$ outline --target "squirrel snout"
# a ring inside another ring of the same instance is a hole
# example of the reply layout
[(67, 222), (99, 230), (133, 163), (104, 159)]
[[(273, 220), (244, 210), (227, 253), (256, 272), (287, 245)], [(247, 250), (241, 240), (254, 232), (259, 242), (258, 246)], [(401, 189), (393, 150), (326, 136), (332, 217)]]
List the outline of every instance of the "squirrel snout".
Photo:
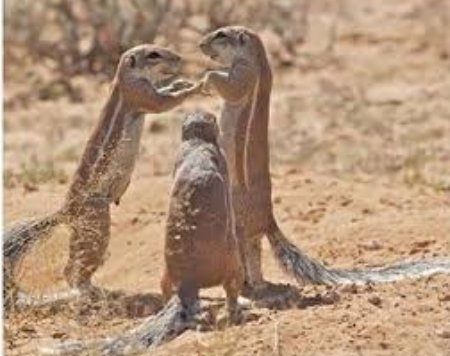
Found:
[(182, 59), (182, 57), (180, 55), (173, 53), (171, 57), (171, 60), (176, 63), (180, 63)]
[(203, 41), (199, 43), (199, 46), (202, 51), (206, 50), (207, 46), (206, 42)]

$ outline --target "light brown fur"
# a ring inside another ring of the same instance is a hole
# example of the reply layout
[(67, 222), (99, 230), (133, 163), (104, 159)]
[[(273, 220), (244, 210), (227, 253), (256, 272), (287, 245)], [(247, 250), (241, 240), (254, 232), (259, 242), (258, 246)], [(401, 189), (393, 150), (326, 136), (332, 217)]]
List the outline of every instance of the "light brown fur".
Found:
[(202, 40), (200, 47), (205, 54), (229, 67), (227, 72), (214, 71), (207, 73), (203, 81), (204, 88), (213, 87), (225, 100), (220, 121), (221, 133), (220, 141), (225, 153), (230, 168), (231, 182), (233, 189), (233, 202), (238, 228), (241, 234), (246, 270), (246, 283), (253, 288), (262, 288), (264, 284), (261, 267), (261, 239), (268, 229), (272, 217), (271, 188), (269, 169), (269, 157), (267, 137), (268, 109), (272, 81), (270, 67), (260, 39), (256, 34), (244, 28), (235, 26), (223, 28), (209, 34)]
[(188, 114), (182, 129), (182, 147), (176, 163), (166, 228), (165, 251), (165, 272), (161, 283), (164, 299), (168, 302), (175, 289), (183, 305), (190, 305), (197, 300), (199, 289), (219, 285), (223, 285), (227, 295), (228, 309), (234, 319), (237, 309), (237, 299), (243, 283), (243, 275), (236, 237), (226, 161), (217, 142), (218, 130), (214, 115), (202, 112)]
[(45, 347), (40, 349), (48, 354), (70, 355), (85, 353), (98, 353), (104, 355), (121, 355), (126, 350), (144, 353), (148, 348), (156, 346), (176, 336), (191, 325), (192, 320), (197, 311), (199, 289), (222, 285), (226, 293), (229, 320), (236, 323), (241, 321), (237, 299), (242, 287), (244, 276), (238, 249), (226, 161), (217, 142), (218, 130), (215, 117), (211, 114), (203, 112), (197, 112), (188, 115), (184, 121), (182, 129), (182, 146), (175, 164), (174, 177), (167, 220), (164, 252), (165, 258), (165, 268), (161, 284), (166, 305), (157, 315), (146, 319), (138, 327), (118, 336), (102, 340), (80, 341), (68, 341)]
[(319, 262), (307, 256), (287, 239), (279, 228), (274, 216), (271, 198), (271, 190), (268, 133), (268, 127), (270, 112), (270, 97), (272, 85), (272, 73), (263, 44), (257, 34), (245, 28), (236, 25), (219, 29), (205, 36), (199, 46), (206, 55), (228, 67), (226, 70), (208, 72), (202, 81), (205, 90), (213, 86), (225, 101), (220, 122), (221, 130), (221, 140), (231, 172), (233, 192), (233, 205), (236, 216), (238, 233), (246, 272), (246, 285), (251, 293), (261, 295), (260, 291), (268, 290), (271, 285), (263, 280), (261, 261), (261, 238), (266, 234), (274, 253), (283, 268), (301, 282), (307, 281), (320, 284), (339, 284), (395, 281), (400, 279), (427, 276), (437, 273), (450, 273), (450, 262), (448, 258), (432, 260), (404, 262), (382, 268), (363, 271), (328, 268)]
[(160, 113), (171, 109), (180, 104), (188, 97), (199, 92), (199, 86), (179, 79), (166, 88), (157, 88), (158, 82), (166, 77), (175, 75), (179, 68), (181, 58), (170, 50), (152, 45), (140, 45), (129, 50), (122, 55), (112, 85), (110, 94), (95, 128), (88, 141), (62, 207), (55, 213), (44, 218), (15, 227), (5, 234), (4, 245), (5, 273), (8, 277), (6, 281), (12, 285), (13, 273), (14, 268), (33, 243), (49, 235), (52, 227), (62, 223), (68, 224), (72, 231), (70, 243), (69, 260), (64, 272), (67, 281), (71, 287), (92, 292), (91, 277), (103, 262), (110, 235), (110, 204), (114, 203), (118, 205), (129, 184), (139, 149), (145, 113)]

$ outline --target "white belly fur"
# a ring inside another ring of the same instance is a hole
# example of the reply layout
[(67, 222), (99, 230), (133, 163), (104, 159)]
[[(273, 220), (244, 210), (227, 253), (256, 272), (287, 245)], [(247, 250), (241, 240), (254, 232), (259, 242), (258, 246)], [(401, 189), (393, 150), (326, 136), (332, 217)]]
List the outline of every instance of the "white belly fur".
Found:
[(100, 190), (102, 194), (107, 196), (114, 202), (118, 203), (128, 187), (135, 165), (140, 146), (140, 142), (144, 121), (143, 115), (131, 116), (124, 118), (126, 120), (121, 138), (116, 149), (113, 151), (109, 167), (108, 167), (102, 180)]
[(237, 178), (236, 165), (236, 145), (235, 140), (237, 124), (240, 115), (239, 115), (241, 108), (239, 107), (234, 108), (229, 105), (222, 113), (219, 123), (220, 131), (219, 140), (219, 144), (225, 153), (225, 158), (226, 158), (229, 177), (232, 186), (237, 184), (238, 180)]

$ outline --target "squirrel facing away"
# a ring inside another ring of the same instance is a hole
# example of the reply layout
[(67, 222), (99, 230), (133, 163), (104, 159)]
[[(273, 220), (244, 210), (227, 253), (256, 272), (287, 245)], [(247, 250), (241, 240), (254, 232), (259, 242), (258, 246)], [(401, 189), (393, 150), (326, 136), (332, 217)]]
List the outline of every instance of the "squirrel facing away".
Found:
[(101, 355), (121, 355), (127, 350), (143, 350), (160, 344), (187, 328), (198, 311), (199, 289), (222, 285), (226, 293), (227, 308), (230, 322), (237, 323), (242, 319), (237, 299), (243, 284), (244, 275), (241, 263), (235, 231), (235, 226), (226, 161), (217, 142), (219, 130), (214, 115), (199, 111), (187, 115), (182, 125), (182, 145), (175, 164), (174, 179), (170, 195), (169, 209), (166, 226), (164, 255), (165, 259), (165, 269), (161, 284), (163, 295), (167, 302), (166, 306), (155, 316), (151, 316), (140, 325), (124, 335), (103, 340), (83, 341), (69, 341), (41, 348), (41, 353), (46, 354), (70, 355), (88, 351), (98, 350)]

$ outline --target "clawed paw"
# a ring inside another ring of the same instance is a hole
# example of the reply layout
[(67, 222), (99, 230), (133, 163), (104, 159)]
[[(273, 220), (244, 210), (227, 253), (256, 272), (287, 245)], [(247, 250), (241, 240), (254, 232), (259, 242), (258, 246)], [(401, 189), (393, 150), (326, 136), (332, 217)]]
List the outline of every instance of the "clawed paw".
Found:
[(203, 95), (211, 96), (212, 94), (213, 88), (209, 77), (209, 73), (206, 73), (199, 83), (200, 83), (200, 90)]
[(229, 326), (238, 325), (242, 324), (245, 320), (245, 318), (241, 310), (237, 308), (236, 310), (226, 310), (220, 311), (216, 317), (215, 324), (217, 329), (222, 330)]
[(178, 79), (171, 83), (171, 91), (176, 91), (192, 88), (197, 84), (193, 82), (185, 79)]

